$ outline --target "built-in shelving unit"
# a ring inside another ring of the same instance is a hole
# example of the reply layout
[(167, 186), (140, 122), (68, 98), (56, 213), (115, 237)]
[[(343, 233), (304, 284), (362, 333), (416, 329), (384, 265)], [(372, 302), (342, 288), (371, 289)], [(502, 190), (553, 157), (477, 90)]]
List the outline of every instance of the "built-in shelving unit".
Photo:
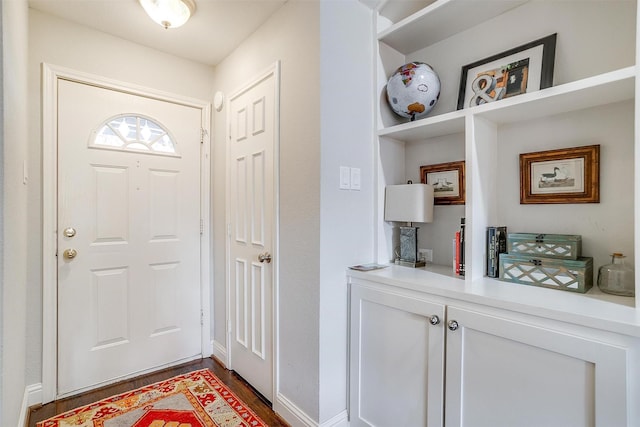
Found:
[(488, 0), (467, 1), (453, 0), (439, 0), (385, 29), (378, 34), (378, 39), (405, 55), (425, 47), (426, 43), (434, 44), (506, 12), (526, 2), (526, 0), (506, 0), (502, 1)]
[[(385, 185), (419, 180), (419, 165), (466, 160), (466, 204), (462, 206), (436, 206), (435, 222), (420, 226), (419, 246), (433, 249), (435, 264), (429, 271), (446, 274), (452, 260), (451, 240), (461, 217), (466, 217), (468, 242), (466, 249), (467, 269), (465, 288), (504, 289), (503, 283), (484, 276), (485, 229), (491, 225), (507, 225), (509, 232), (532, 232), (583, 235), (584, 255), (594, 257), (594, 270), (608, 262), (608, 254), (614, 251), (624, 252), (635, 266), (640, 266), (635, 239), (640, 222), (634, 188), (640, 186), (636, 126), (636, 84), (638, 69), (636, 63), (637, 1), (599, 2), (584, 0), (569, 2), (435, 0), (423, 2), (423, 7), (416, 11), (414, 2), (381, 2), (378, 6), (378, 62), (376, 90), (378, 126), (377, 214), (380, 219), (377, 229), (378, 262), (387, 262), (394, 256), (393, 225), (382, 221)], [(461, 66), (557, 32), (554, 83), (552, 87), (476, 107), (456, 110)], [(551, 205), (520, 205), (518, 154), (593, 144), (601, 144), (600, 185), (601, 199), (599, 204)], [(394, 115), (386, 104), (384, 88), (390, 73), (402, 64), (414, 60), (428, 62), (438, 73), (442, 83), (442, 96), (432, 113), (424, 119), (408, 122)], [(623, 308), (638, 307), (640, 298), (611, 297), (596, 290), (594, 276), (594, 289), (586, 295), (569, 297), (579, 302), (595, 300)], [(402, 3), (414, 8), (402, 14)], [(518, 289), (509, 292), (509, 298), (517, 298)], [(548, 290), (550, 300), (559, 291)]]

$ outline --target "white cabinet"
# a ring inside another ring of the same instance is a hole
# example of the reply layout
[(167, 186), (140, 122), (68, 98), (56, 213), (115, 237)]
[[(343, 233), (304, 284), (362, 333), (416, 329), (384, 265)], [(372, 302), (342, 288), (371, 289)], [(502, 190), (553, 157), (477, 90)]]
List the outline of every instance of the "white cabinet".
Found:
[(508, 314), (495, 315), (451, 306), (447, 307), (447, 320), (456, 322), (457, 330), (448, 331), (446, 342), (446, 426), (531, 426), (629, 426), (627, 406), (627, 359), (631, 354), (630, 350), (613, 342), (618, 341), (615, 336), (610, 342), (601, 342), (588, 332), (581, 336), (561, 331), (562, 325), (543, 327), (514, 320)]
[(351, 287), (351, 343), (350, 348), (351, 426), (411, 426), (442, 425), (443, 420), (444, 336), (444, 306), (424, 299), (408, 297), (392, 291), (381, 291), (364, 285)]
[(637, 417), (639, 338), (515, 312), (476, 302), (442, 295), (441, 288), (426, 286), (421, 291), (404, 284), (392, 285), (389, 280), (380, 280), (372, 274), (350, 280), (350, 426), (413, 426), (481, 427), (516, 426), (520, 427), (621, 426), (638, 426), (640, 421)]

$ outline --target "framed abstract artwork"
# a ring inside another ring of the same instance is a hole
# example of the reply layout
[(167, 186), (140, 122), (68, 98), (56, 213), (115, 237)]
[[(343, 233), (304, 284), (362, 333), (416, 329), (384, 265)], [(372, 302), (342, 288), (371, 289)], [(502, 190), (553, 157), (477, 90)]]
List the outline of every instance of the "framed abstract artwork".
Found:
[(466, 65), (462, 69), (457, 109), (462, 109), (493, 102), (526, 93), (535, 91), (552, 86), (555, 55), (555, 49), (557, 34), (553, 34), (546, 37)]

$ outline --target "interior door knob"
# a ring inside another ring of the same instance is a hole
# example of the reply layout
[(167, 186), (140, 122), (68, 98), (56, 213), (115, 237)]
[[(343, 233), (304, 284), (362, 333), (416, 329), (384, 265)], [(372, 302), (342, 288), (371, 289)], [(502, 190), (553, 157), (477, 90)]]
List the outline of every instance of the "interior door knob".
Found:
[(270, 263), (272, 259), (271, 255), (267, 252), (264, 253), (260, 254), (259, 253), (258, 258), (259, 262), (264, 263)]
[(76, 257), (78, 253), (75, 249), (71, 248), (68, 249), (67, 249), (63, 252), (63, 256), (67, 259), (72, 259)]

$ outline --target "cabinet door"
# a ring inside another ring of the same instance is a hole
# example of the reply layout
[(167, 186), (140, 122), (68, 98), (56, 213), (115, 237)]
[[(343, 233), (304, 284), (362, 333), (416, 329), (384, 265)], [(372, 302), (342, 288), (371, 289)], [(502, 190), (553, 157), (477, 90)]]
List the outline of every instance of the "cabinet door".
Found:
[[(627, 349), (600, 341), (490, 315), (448, 306), (447, 312), (448, 319), (446, 369), (446, 426), (451, 427), (458, 426), (489, 427), (512, 426), (524, 427), (627, 426)], [(451, 330), (451, 321), (457, 322), (458, 330)]]
[[(444, 306), (408, 296), (353, 284), (351, 288), (350, 359), (350, 392), (351, 426), (397, 427), (402, 426), (443, 426), (444, 325)], [(438, 323), (432, 326), (431, 322), (433, 316), (437, 316)]]

